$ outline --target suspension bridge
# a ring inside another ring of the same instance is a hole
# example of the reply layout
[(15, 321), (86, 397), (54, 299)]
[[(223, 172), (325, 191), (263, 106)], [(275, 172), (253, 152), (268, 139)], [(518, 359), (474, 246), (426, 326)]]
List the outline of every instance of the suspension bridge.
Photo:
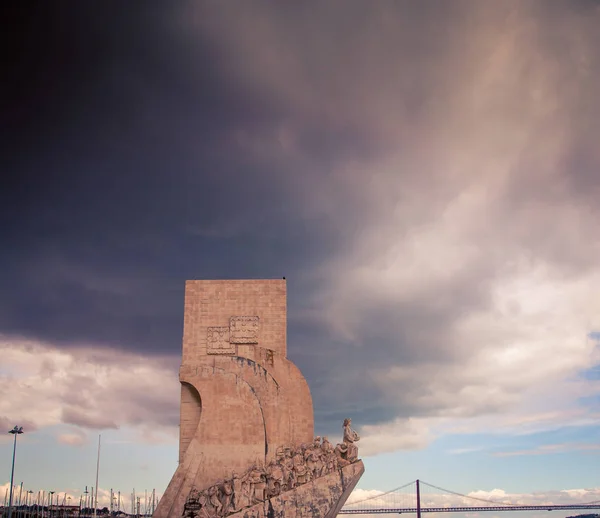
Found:
[(460, 493), (439, 487), (420, 480), (416, 480), (392, 490), (363, 499), (349, 502), (340, 510), (339, 514), (393, 514), (414, 513), (420, 518), (422, 513), (447, 513), (454, 512), (461, 513), (517, 511), (590, 510), (600, 509), (600, 500), (582, 503), (557, 504), (547, 501), (540, 501), (528, 504), (522, 502), (512, 503), (506, 497), (503, 501), (486, 499)]

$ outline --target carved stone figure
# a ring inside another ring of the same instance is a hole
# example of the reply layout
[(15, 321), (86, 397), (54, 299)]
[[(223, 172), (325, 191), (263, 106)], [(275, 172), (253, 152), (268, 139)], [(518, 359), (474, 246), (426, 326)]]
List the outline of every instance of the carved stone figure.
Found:
[(223, 484), (222, 489), (222, 493), (221, 502), (222, 506), (221, 515), (226, 516), (233, 511), (233, 490), (232, 481), (226, 480)]
[(310, 471), (313, 479), (320, 476), (324, 466), (322, 459), (321, 439), (318, 435), (314, 440), (313, 444), (309, 446), (306, 450), (304, 455), (305, 457), (307, 467)]
[(252, 502), (255, 503), (261, 502), (265, 500), (265, 490), (266, 486), (264, 474), (259, 468), (255, 466), (249, 473), (249, 481), (251, 485), (251, 492)]
[(243, 503), (242, 482), (236, 472), (233, 472), (232, 477), (233, 496), (232, 503), (233, 510), (236, 512), (244, 507)]
[(355, 462), (358, 458), (358, 447), (354, 443), (360, 440), (358, 433), (351, 428), (351, 418), (344, 419), (343, 429), (344, 428), (343, 442), (347, 445), (347, 449), (346, 458), (349, 462)]
[(324, 464), (322, 474), (327, 474), (332, 472), (337, 469), (337, 459), (332, 445), (329, 441), (327, 437), (323, 437), (322, 446), (321, 444), (322, 453), (322, 457)]
[(311, 478), (311, 473), (306, 464), (302, 452), (302, 448), (301, 450), (296, 451), (293, 460), (294, 472), (297, 486), (308, 482)]
[(280, 494), (284, 485), (284, 468), (282, 464), (283, 460), (283, 451), (278, 450), (276, 457), (267, 467), (267, 497), (276, 496)]
[(341, 443), (336, 445), (334, 452), (337, 459), (337, 463), (339, 467), (344, 467), (351, 463), (346, 459), (348, 448), (346, 443)]
[(214, 509), (214, 514), (218, 516), (222, 515), (221, 514), (222, 506), (219, 496), (219, 486), (214, 484), (208, 491), (209, 501), (211, 505)]
[(199, 501), (200, 509), (197, 514), (198, 518), (211, 518), (211, 516), (208, 510), (207, 505), (208, 499), (207, 494), (204, 492), (199, 495)]
[(250, 471), (242, 477), (242, 496), (241, 501), (243, 505), (241, 507), (246, 507), (253, 504), (253, 489), (250, 475)]
[(287, 491), (295, 488), (297, 483), (296, 476), (294, 469), (293, 453), (290, 447), (284, 450), (283, 469), (284, 467), (284, 477)]

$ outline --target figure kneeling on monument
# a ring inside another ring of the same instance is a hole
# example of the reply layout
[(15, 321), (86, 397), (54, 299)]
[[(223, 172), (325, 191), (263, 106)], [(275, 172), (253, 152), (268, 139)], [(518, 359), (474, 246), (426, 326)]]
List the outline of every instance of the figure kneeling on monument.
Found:
[(351, 428), (351, 418), (344, 419), (343, 428), (343, 442), (337, 445), (335, 449), (335, 453), (338, 460), (338, 464), (342, 467), (358, 460), (358, 446), (354, 443), (360, 440), (359, 434)]

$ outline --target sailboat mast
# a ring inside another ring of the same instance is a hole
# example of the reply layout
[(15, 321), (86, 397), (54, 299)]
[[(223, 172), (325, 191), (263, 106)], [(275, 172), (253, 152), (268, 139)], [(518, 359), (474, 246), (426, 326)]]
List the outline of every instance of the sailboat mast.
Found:
[(93, 514), (94, 518), (98, 517), (97, 516), (98, 496), (98, 487), (99, 471), (100, 451), (100, 447), (101, 435), (99, 435), (98, 445), (97, 466), (96, 475), (95, 492), (94, 509)]

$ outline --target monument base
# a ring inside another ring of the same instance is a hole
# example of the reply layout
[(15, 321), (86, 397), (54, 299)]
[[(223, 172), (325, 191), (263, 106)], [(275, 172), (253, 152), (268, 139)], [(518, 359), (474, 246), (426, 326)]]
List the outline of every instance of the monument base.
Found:
[(359, 460), (327, 475), (317, 478), (312, 481), (260, 503), (229, 515), (228, 518), (335, 518), (361, 477), (364, 472), (363, 461)]

